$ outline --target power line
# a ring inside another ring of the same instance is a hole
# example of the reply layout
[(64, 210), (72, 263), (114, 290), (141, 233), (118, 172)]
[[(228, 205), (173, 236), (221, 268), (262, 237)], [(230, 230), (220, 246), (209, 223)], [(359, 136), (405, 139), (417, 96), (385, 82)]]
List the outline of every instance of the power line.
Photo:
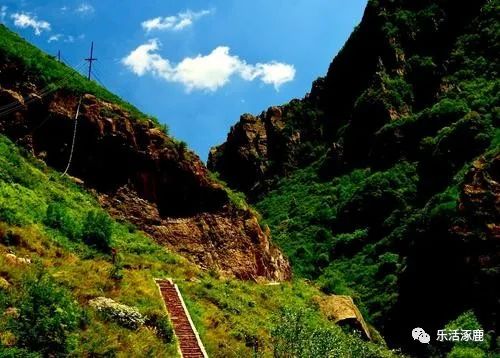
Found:
[(101, 79), (107, 76), (103, 76), (103, 74), (101, 71), (99, 66), (94, 66), (92, 70), (94, 76), (97, 81), (105, 88), (106, 88), (106, 86), (103, 80)]
[[(45, 97), (56, 90), (61, 87), (63, 83), (78, 72), (76, 71), (70, 73), (55, 83), (51, 83), (41, 90), (35, 95), (31, 94), (27, 96), (23, 97), (23, 101), (15, 101), (0, 108), (0, 117), (2, 117), (17, 111), (23, 108), (32, 102), (40, 99)], [(83, 62), (77, 67), (77, 69), (82, 66)]]
[(95, 70), (96, 69), (92, 70), (92, 73), (94, 77), (94, 79), (96, 79), (99, 84), (103, 87), (106, 88), (106, 87), (102, 81), (100, 80), (100, 76), (97, 75), (95, 71)]

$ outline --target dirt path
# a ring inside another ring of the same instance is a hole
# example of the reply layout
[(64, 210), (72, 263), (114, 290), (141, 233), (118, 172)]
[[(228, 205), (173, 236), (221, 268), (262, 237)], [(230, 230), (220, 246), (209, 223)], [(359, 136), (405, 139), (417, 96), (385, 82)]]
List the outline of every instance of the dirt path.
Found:
[(159, 288), (172, 322), (175, 334), (178, 338), (180, 350), (183, 358), (204, 358), (208, 357), (196, 330), (192, 322), (179, 290), (175, 284), (170, 280), (163, 280), (157, 279), (156, 282), (158, 284)]

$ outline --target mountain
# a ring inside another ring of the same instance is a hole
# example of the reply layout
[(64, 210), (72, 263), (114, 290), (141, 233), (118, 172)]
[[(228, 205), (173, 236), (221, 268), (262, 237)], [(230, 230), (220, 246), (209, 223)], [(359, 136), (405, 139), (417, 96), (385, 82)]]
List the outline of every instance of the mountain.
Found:
[[(211, 150), (208, 168), (184, 144), (172, 138), (159, 122), (0, 26), (0, 357), (73, 356), (177, 356), (178, 343), (153, 278), (171, 278), (177, 283), (210, 357), (274, 356), (397, 357), (403, 353), (419, 357), (485, 357), (497, 355), (499, 255), (499, 163), (500, 159), (498, 54), (500, 1), (454, 2), (450, 0), (371, 0), (361, 22), (332, 63), (325, 77), (314, 81), (309, 95), (255, 115), (246, 114), (231, 128), (226, 142)], [(438, 330), (484, 330), (483, 342), (433, 342)], [(432, 336), (433, 344), (426, 345), (412, 339), (410, 332), (420, 326)]]
[[(233, 276), (246, 279), (286, 280), (290, 278), (290, 269), (286, 260), (261, 229), (255, 215), (247, 208), (234, 204), (224, 188), (213, 180), (197, 156), (187, 149), (185, 145), (170, 138), (151, 120), (137, 111), (131, 113), (112, 102), (96, 97), (97, 92), (92, 90), (81, 97), (81, 107), (74, 151), (68, 173), (83, 180), (87, 186), (95, 189), (102, 197), (103, 204), (118, 218), (126, 218), (142, 228), (158, 241), (189, 257), (195, 262), (207, 268), (212, 268)], [(1, 57), (0, 99), (2, 104), (13, 103), (19, 107), (0, 118), (0, 131), (54, 168), (64, 171), (70, 156), (74, 117), (80, 96), (64, 87), (37, 99), (46, 85), (41, 78), (31, 77), (26, 73), (36, 70), (18, 61), (15, 52), (3, 53)], [(70, 81), (76, 75), (62, 64), (47, 61), (46, 56), (31, 48), (32, 58), (41, 57), (45, 60), (43, 71), (54, 77), (47, 82)], [(12, 46), (22, 41), (3, 28), (3, 41)]]
[(244, 200), (242, 195), (232, 191), (207, 170), (197, 156), (182, 143), (170, 137), (165, 127), (130, 104), (29, 44), (4, 26), (0, 26), (0, 357), (125, 357), (177, 357), (183, 332), (174, 330), (155, 280), (170, 278), (177, 284), (207, 352), (212, 357), (278, 356), (284, 354), (300, 356), (323, 355), (370, 357), (398, 357), (398, 353), (392, 352), (374, 327), (366, 322), (350, 297), (327, 295), (302, 279), (292, 279), (288, 261), (270, 240), (269, 231), (259, 223), (260, 217)]
[(352, 295), (370, 322), (378, 326), (389, 343), (425, 356), (438, 354), (418, 343), (409, 343), (408, 334), (416, 325), (434, 332), (471, 309), (486, 329), (496, 333), (498, 321), (499, 237), (500, 218), (498, 204), (500, 198), (498, 165), (500, 158), (498, 54), (500, 41), (499, 1), (458, 2), (454, 1), (370, 0), (361, 22), (332, 62), (325, 77), (317, 79), (306, 97), (270, 108), (259, 115), (244, 114), (230, 130), (225, 143), (211, 149), (208, 164), (232, 188), (244, 192), (269, 226), (276, 242), (289, 256), (295, 275), (316, 281), (325, 292)]

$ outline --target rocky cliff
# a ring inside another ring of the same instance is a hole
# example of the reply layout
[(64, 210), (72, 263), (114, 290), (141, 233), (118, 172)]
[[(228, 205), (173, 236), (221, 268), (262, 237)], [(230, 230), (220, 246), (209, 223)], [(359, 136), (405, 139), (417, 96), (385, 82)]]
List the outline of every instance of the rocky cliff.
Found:
[[(82, 100), (74, 152), (70, 167), (69, 174), (80, 179), (88, 187), (94, 189), (105, 207), (115, 217), (130, 221), (160, 242), (188, 257), (203, 267), (218, 270), (224, 274), (246, 279), (286, 280), (290, 278), (290, 268), (288, 262), (270, 242), (268, 234), (262, 231), (254, 214), (246, 209), (238, 209), (229, 199), (223, 187), (210, 179), (208, 171), (196, 155), (169, 137), (149, 119), (134, 117), (120, 106), (100, 99), (90, 94), (84, 94)], [(0, 106), (17, 105), (14, 111), (0, 117), (0, 132), (5, 134), (51, 166), (62, 171), (68, 163), (73, 135), (74, 118), (80, 96), (62, 88), (45, 95), (41, 89), (45, 86), (40, 79), (14, 59), (3, 56), (0, 65)]]
[(258, 116), (247, 114), (242, 115), (240, 121), (232, 127), (228, 135), (227, 142), (218, 147), (212, 148), (209, 154), (208, 166), (213, 170), (219, 171), (224, 179), (237, 189), (253, 197), (268, 189), (272, 183), (272, 178), (286, 175), (287, 168), (297, 164), (298, 159), (297, 148), (301, 141), (301, 131), (289, 132), (286, 119), (289, 114), (288, 107), (284, 107), (272, 107)]

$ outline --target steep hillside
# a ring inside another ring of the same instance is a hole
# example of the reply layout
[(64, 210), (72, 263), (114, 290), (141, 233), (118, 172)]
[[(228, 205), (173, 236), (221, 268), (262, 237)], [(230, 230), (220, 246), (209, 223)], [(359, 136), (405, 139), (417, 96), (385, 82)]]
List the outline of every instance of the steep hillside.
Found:
[[(293, 346), (297, 349), (329, 349), (341, 355), (392, 357), (396, 356), (382, 346), (365, 342), (356, 335), (347, 334), (327, 320), (328, 309), (324, 314), (313, 302), (327, 299), (320, 291), (300, 281), (278, 285), (267, 285), (219, 277), (215, 271), (207, 272), (155, 242), (130, 223), (113, 221), (101, 208), (97, 197), (50, 168), (0, 134), (0, 313), (0, 357), (90, 356), (123, 357), (177, 357), (176, 341), (153, 278), (170, 277), (178, 283), (208, 352), (213, 357), (250, 357), (253, 353), (268, 357), (280, 347)], [(115, 311), (100, 311), (90, 302), (97, 297), (107, 297), (127, 307), (116, 305)], [(335, 342), (334, 346), (324, 344), (322, 340), (310, 341), (311, 332)], [(289, 333), (299, 325), (303, 328), (303, 336), (293, 336)], [(297, 321), (286, 321), (298, 315), (302, 318)], [(111, 249), (118, 253), (114, 259)]]
[(414, 326), (423, 326), (433, 332), (471, 308), (487, 329), (497, 332), (498, 315), (499, 246), (498, 241), (500, 224), (498, 163), (500, 154), (498, 61), (500, 37), (499, 1), (456, 2), (446, 1), (379, 0), (369, 2), (362, 21), (332, 63), (326, 76), (315, 81), (309, 94), (303, 99), (270, 109), (258, 116), (246, 114), (232, 127), (225, 143), (212, 149), (208, 166), (232, 187), (245, 192), (263, 216), (279, 246), (288, 254), (296, 275), (316, 280), (326, 292), (353, 294), (370, 321), (380, 327), (391, 344), (404, 346), (427, 357), (433, 350), (409, 342), (408, 333)]
[(227, 190), (211, 178), (199, 158), (183, 144), (170, 138), (150, 119), (95, 84), (84, 79), (71, 69), (55, 61), (25, 42), (5, 28), (1, 26), (0, 55), (0, 131), (54, 168), (64, 171), (70, 158), (75, 114), (81, 94), (81, 106), (74, 151), (69, 172), (102, 195), (103, 205), (118, 218), (128, 220), (140, 227), (156, 240), (185, 255), (201, 266), (218, 270), (225, 274), (247, 279), (286, 280), (290, 278), (289, 263), (270, 242), (269, 237), (261, 230), (254, 213), (243, 205), (238, 206), (230, 200)]

